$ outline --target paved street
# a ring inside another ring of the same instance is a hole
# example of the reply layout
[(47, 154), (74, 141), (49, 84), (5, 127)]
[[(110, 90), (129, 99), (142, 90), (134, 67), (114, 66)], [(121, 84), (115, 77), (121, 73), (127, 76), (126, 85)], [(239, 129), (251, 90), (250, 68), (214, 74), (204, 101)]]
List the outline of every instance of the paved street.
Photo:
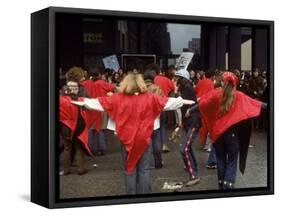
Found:
[[(123, 170), (119, 143), (112, 132), (106, 131), (106, 138), (108, 146), (108, 153), (104, 156), (96, 156), (92, 158), (87, 158), (86, 166), (89, 172), (82, 176), (77, 176), (75, 167), (72, 168), (72, 174), (60, 177), (60, 198), (67, 198), (89, 197), (102, 196), (124, 195), (125, 191)], [(261, 187), (267, 185), (267, 153), (266, 134), (265, 132), (255, 131), (252, 135), (251, 144), (255, 146), (249, 149), (246, 172), (243, 176), (239, 171), (237, 173), (236, 188)], [(169, 143), (169, 147), (171, 148), (171, 152), (163, 154), (164, 166), (162, 169), (151, 169), (151, 180), (152, 192), (168, 192), (168, 190), (164, 190), (162, 189), (164, 182), (170, 183), (174, 182), (187, 181), (188, 175), (183, 168), (183, 163), (179, 153), (179, 144)], [(216, 170), (209, 170), (204, 167), (208, 157), (208, 153), (201, 150), (197, 139), (193, 146), (194, 151), (199, 167), (199, 173), (201, 180), (200, 184), (190, 187), (184, 187), (178, 190), (179, 191), (206, 190), (217, 189), (217, 181)], [(96, 169), (92, 164), (97, 164)]]

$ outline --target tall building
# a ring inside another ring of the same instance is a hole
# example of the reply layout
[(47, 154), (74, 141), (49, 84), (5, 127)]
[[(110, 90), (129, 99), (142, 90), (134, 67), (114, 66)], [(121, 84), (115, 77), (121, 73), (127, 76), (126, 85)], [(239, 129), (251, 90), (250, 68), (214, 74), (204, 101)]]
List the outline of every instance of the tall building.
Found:
[(200, 42), (201, 44), (200, 38), (192, 38), (192, 40), (188, 42), (188, 49), (190, 52), (199, 53), (200, 53)]

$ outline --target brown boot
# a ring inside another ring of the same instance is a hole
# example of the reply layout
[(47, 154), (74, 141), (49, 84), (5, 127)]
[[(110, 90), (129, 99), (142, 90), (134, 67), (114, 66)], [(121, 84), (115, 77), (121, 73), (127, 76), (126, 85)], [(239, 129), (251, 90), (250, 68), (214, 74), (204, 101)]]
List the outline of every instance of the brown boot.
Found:
[(83, 175), (89, 172), (86, 170), (82, 170), (84, 171), (78, 171), (78, 175)]
[(73, 149), (72, 148), (72, 142), (70, 141), (68, 141), (64, 143), (63, 161), (63, 175), (67, 175), (70, 174), (71, 158), (71, 153)]

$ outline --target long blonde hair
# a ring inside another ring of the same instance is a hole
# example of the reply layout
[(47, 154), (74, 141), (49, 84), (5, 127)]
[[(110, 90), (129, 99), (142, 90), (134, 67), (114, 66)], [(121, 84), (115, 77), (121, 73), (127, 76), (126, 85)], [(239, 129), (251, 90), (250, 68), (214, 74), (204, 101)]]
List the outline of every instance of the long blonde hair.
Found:
[(143, 93), (147, 92), (147, 88), (142, 75), (138, 73), (132, 72), (128, 72), (128, 75), (124, 77), (125, 78), (121, 81), (119, 89), (119, 92), (123, 94), (128, 94)]
[(223, 94), (221, 103), (220, 108), (220, 110), (222, 114), (223, 115), (229, 111), (233, 103), (235, 96), (236, 88), (237, 87), (233, 85), (231, 81), (227, 81), (229, 82), (224, 83), (223, 90)]

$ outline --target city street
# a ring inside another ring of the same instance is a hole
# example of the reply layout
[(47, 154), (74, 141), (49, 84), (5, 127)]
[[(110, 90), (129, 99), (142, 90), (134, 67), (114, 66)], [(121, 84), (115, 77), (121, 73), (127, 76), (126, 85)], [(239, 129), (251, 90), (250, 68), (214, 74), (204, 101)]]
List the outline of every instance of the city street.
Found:
[[(76, 175), (76, 167), (72, 167), (72, 174), (60, 177), (60, 198), (70, 198), (87, 197), (125, 195), (124, 174), (120, 151), (120, 144), (112, 132), (106, 131), (106, 138), (108, 149), (107, 154), (103, 156), (95, 156), (92, 158), (86, 157), (86, 166), (88, 173), (82, 176)], [(252, 148), (249, 148), (246, 170), (244, 176), (238, 170), (235, 187), (239, 188), (262, 187), (267, 185), (267, 147), (266, 132), (254, 131), (251, 140)], [(151, 181), (152, 193), (169, 192), (169, 190), (164, 190), (163, 186), (165, 182), (169, 183), (184, 182), (188, 180), (188, 175), (184, 169), (183, 164), (179, 151), (179, 143), (174, 143), (170, 142), (169, 145), (171, 152), (162, 154), (164, 162), (163, 169), (151, 169)], [(199, 166), (199, 173), (201, 180), (199, 184), (189, 187), (184, 186), (176, 191), (210, 190), (217, 189), (217, 181), (216, 170), (209, 170), (205, 167), (208, 156), (208, 153), (201, 150), (197, 139), (193, 145), (193, 149)], [(153, 159), (150, 164), (153, 166)]]

